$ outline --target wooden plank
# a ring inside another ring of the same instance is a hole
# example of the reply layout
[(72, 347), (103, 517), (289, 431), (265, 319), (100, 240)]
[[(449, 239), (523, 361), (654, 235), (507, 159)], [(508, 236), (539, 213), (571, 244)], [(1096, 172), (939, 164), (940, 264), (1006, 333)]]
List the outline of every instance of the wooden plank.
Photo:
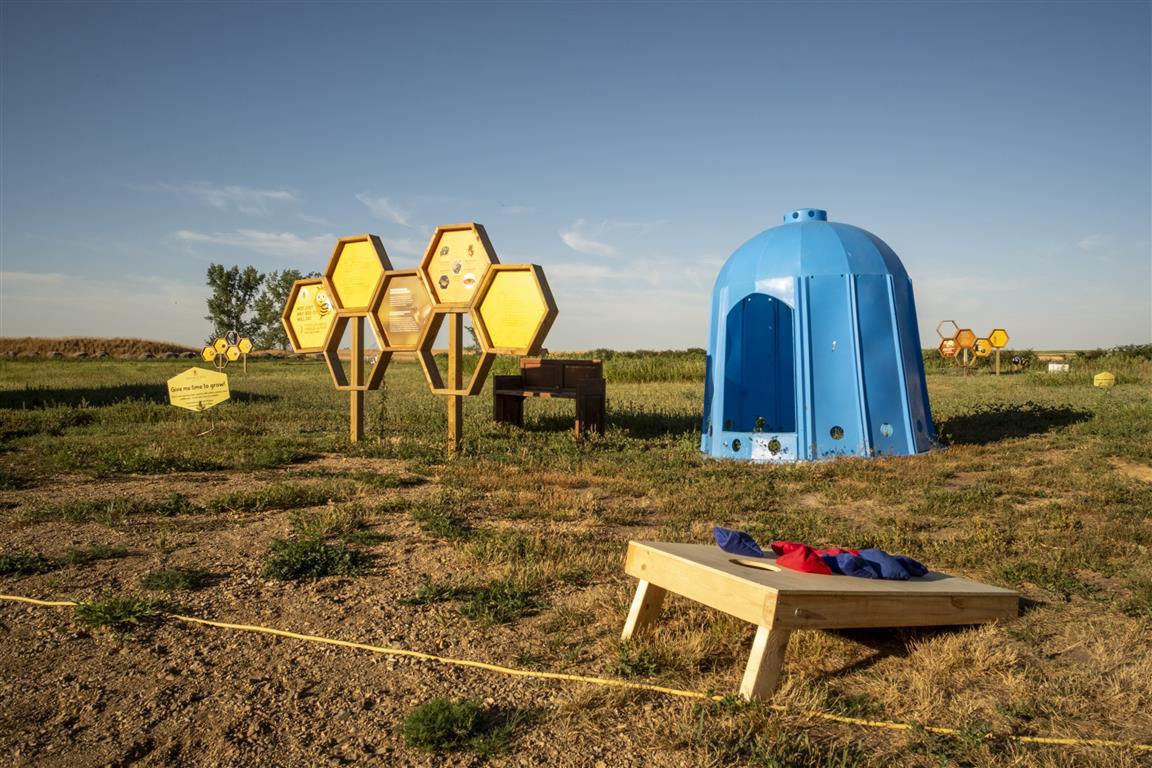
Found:
[(656, 549), (630, 542), (625, 565), (626, 573), (637, 578), (757, 625), (771, 625), (774, 621), (776, 592), (761, 585), (713, 568), (701, 568), (670, 557)]
[(353, 317), (351, 321), (351, 353), (349, 381), (355, 389), (350, 392), (350, 409), (349, 434), (350, 442), (358, 442), (362, 437), (364, 421), (363, 413), (364, 393), (359, 387), (364, 383), (364, 373), (363, 369), (364, 355), (364, 317)]
[(814, 594), (778, 595), (776, 619), (781, 626), (796, 628), (904, 627), (972, 624), (1015, 618), (1019, 611), (1019, 597), (994, 595), (940, 596), (929, 594), (875, 595), (844, 593), (840, 595)]
[(789, 629), (778, 627), (768, 627), (760, 625), (757, 629), (752, 648), (739, 690), (741, 696), (749, 700), (768, 700), (778, 687), (790, 633)]
[(648, 581), (640, 579), (621, 637), (622, 641), (628, 641), (633, 637), (641, 633), (657, 619), (660, 613), (667, 590), (653, 585)]
[[(463, 389), (463, 372), (462, 367), (463, 345), (463, 313), (453, 312), (448, 315), (449, 329), (448, 358), (448, 376), (449, 386), (454, 390), (459, 391)], [(448, 452), (450, 456), (456, 455), (460, 449), (463, 426), (463, 399), (459, 394), (448, 395)]]

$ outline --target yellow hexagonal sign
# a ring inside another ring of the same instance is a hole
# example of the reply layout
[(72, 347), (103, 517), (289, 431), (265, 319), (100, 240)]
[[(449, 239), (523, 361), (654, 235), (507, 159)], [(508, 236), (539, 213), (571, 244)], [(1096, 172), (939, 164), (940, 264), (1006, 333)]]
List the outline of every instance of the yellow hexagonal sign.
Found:
[(988, 357), (991, 353), (993, 348), (988, 338), (977, 338), (974, 343), (973, 350), (976, 357)]
[(167, 381), (170, 402), (174, 406), (196, 411), (202, 411), (228, 399), (230, 395), (227, 375), (221, 372), (199, 368), (191, 368)]
[(998, 349), (1006, 347), (1009, 341), (1008, 333), (1003, 329), (995, 329), (990, 333), (988, 338), (989, 342), (993, 348)]
[(233, 362), (237, 360), (241, 357), (241, 352), (238, 346), (232, 345), (228, 345), (225, 355), (228, 360)]
[[(458, 388), (451, 385), (455, 382), (446, 382), (436, 363), (434, 345), (445, 319), (450, 315), (472, 315), (472, 328), (477, 328), (474, 312), (468, 310), (446, 309), (439, 308), (434, 310), (424, 327), (418, 343), (418, 356), (431, 392), (435, 394), (446, 395), (473, 396), (480, 393), (490, 369), (495, 360), (495, 354), (481, 347), (479, 358), (467, 382)], [(453, 353), (449, 350), (450, 358)]]
[(954, 338), (957, 345), (960, 349), (973, 349), (977, 338), (973, 331), (969, 329), (960, 329), (956, 334)]
[(218, 338), (214, 341), (213, 346), (215, 350), (218, 355), (223, 355), (227, 351), (229, 344), (224, 338)]
[(522, 265), (494, 265), (490, 267), (476, 295), (474, 318), (478, 340), (486, 351), (500, 354), (539, 355), (544, 339), (558, 314), (557, 308), (542, 269), (537, 265)]
[(438, 308), (466, 308), (470, 306), (476, 291), (490, 266), (499, 262), (494, 249), (482, 225), (475, 223), (439, 226), (432, 237), (419, 269), (420, 275)]
[(368, 311), (385, 272), (392, 268), (387, 254), (379, 238), (374, 235), (367, 234), (338, 239), (324, 276), (331, 291), (331, 297), (338, 313), (358, 314)]
[(325, 343), (337, 313), (323, 280), (318, 277), (296, 281), (292, 286), (281, 319), (291, 345), (296, 353), (314, 353), (323, 352)]
[(247, 355), (252, 351), (253, 347), (252, 341), (248, 338), (240, 338), (238, 345), (239, 351), (243, 354)]
[(433, 300), (419, 274), (418, 270), (389, 271), (385, 276), (370, 314), (374, 316), (383, 335), (383, 349), (393, 351), (416, 351), (422, 330), (433, 311)]
[(952, 320), (940, 321), (935, 330), (942, 339), (955, 339), (956, 335), (960, 330), (957, 324)]
[(201, 351), (201, 358), (206, 362), (213, 362), (218, 354), (212, 345), (205, 345)]

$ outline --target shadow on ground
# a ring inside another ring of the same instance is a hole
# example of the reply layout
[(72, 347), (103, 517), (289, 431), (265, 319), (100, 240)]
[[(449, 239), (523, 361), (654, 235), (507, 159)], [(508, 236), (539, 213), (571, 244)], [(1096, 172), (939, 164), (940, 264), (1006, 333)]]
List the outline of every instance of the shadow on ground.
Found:
[(943, 419), (937, 423), (937, 432), (945, 444), (958, 445), (984, 445), (1006, 439), (1025, 437), (1043, 433), (1091, 419), (1092, 412), (1065, 406), (1045, 406), (1030, 402), (1023, 404), (997, 404), (983, 406), (972, 412)]
[[(165, 385), (145, 384), (103, 387), (60, 389), (42, 387), (0, 391), (0, 409), (34, 409), (67, 406), (75, 407), (80, 406), (103, 407), (126, 401), (142, 401), (168, 405), (168, 392)], [(233, 390), (230, 399), (236, 402), (270, 402), (282, 399), (276, 395), (262, 394)]]

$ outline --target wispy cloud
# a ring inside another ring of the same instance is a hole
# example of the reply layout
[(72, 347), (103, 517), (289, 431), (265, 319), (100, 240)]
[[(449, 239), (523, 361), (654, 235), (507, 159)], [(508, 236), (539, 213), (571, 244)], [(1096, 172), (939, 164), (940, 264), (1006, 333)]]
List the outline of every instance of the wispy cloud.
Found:
[(207, 182), (188, 182), (180, 184), (162, 183), (140, 187), (144, 189), (160, 189), (193, 198), (201, 203), (220, 210), (234, 209), (245, 215), (262, 215), (268, 213), (273, 205), (277, 204), (297, 202), (299, 198), (295, 192), (285, 189), (262, 189), (238, 185), (218, 185)]
[(398, 207), (388, 197), (374, 197), (366, 193), (360, 193), (355, 196), (369, 211), (372, 215), (405, 227), (412, 227), (409, 215)]
[(283, 258), (307, 257), (324, 259), (329, 255), (336, 238), (333, 234), (327, 234), (305, 238), (291, 232), (270, 232), (244, 229), (228, 232), (200, 232), (189, 230), (180, 230), (174, 233), (175, 238), (185, 243), (204, 244), (242, 249)]
[(384, 244), (387, 251), (408, 255), (422, 256), (424, 254), (426, 245), (411, 239), (393, 239), (384, 239)]
[(17, 285), (54, 285), (66, 282), (69, 277), (60, 273), (38, 273), (7, 271), (0, 271), (0, 285), (8, 286)]
[(582, 253), (607, 257), (615, 256), (616, 250), (612, 245), (593, 238), (598, 237), (604, 228), (603, 224), (595, 228), (595, 233), (585, 234), (587, 228), (585, 220), (579, 219), (567, 230), (560, 233), (561, 240), (572, 250)]
[(1103, 250), (1110, 249), (1117, 244), (1116, 238), (1111, 235), (1103, 234), (1092, 234), (1080, 240), (1076, 245), (1082, 250), (1088, 252), (1098, 252)]

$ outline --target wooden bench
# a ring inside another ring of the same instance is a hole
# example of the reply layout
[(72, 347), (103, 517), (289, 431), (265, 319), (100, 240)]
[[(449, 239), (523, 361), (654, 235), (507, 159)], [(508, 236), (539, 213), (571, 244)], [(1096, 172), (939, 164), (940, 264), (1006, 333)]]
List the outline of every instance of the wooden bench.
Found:
[(672, 592), (739, 618), (758, 626), (739, 692), (746, 699), (769, 699), (777, 687), (791, 630), (801, 628), (895, 627), (974, 624), (1017, 617), (1020, 599), (1016, 592), (935, 572), (903, 582), (801, 573), (774, 565), (775, 556), (746, 558), (732, 555), (713, 545), (629, 541), (625, 572), (640, 580), (621, 638), (626, 642), (657, 620), (666, 594)]
[(577, 437), (582, 437), (589, 429), (604, 434), (606, 388), (600, 360), (578, 360), (521, 358), (519, 375), (494, 375), (493, 398), (493, 417), (496, 422), (523, 426), (523, 404), (525, 398), (562, 398), (575, 400), (576, 408), (575, 430)]

